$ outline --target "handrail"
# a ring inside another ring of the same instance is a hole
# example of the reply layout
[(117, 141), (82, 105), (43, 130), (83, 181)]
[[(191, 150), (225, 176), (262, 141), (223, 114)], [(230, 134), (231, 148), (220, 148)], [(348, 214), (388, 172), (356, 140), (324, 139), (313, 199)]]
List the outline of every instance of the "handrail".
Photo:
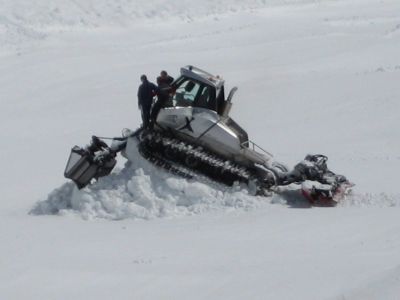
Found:
[(271, 153), (264, 149), (263, 148), (252, 141), (251, 140), (247, 140), (249, 141), (246, 141), (242, 143), (241, 144), (242, 147), (245, 147), (246, 143), (250, 149), (250, 145), (251, 146), (253, 151), (255, 151), (256, 148), (260, 150), (266, 154), (272, 157), (274, 156)]

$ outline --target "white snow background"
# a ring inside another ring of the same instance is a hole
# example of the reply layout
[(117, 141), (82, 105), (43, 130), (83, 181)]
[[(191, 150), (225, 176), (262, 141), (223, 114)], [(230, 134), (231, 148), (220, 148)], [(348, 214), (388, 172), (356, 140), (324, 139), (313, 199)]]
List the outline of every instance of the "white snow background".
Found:
[[(400, 160), (400, 2), (393, 0), (334, 0), (160, 1), (124, 0), (47, 1), (0, 0), (0, 123), (1, 127), (0, 268), (0, 299), (365, 299), (400, 299), (400, 194), (398, 187)], [(228, 188), (219, 185), (193, 182), (171, 176), (140, 160), (127, 170), (123, 157), (113, 175), (80, 192), (62, 177), (71, 146), (87, 144), (91, 135), (118, 136), (123, 127), (135, 129), (140, 123), (136, 94), (140, 74), (145, 73), (154, 80), (162, 68), (177, 77), (180, 66), (192, 64), (225, 77), (227, 88), (239, 86), (231, 116), (248, 131), (250, 138), (276, 155), (276, 159), (292, 166), (308, 153), (326, 153), (332, 170), (345, 175), (356, 184), (353, 195), (335, 208), (296, 209), (278, 198), (251, 197), (243, 186)]]

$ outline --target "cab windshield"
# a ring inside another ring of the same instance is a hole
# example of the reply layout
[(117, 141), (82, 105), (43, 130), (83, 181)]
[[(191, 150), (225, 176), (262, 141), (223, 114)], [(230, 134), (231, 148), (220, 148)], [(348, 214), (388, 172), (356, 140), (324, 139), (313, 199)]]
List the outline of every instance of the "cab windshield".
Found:
[(213, 87), (189, 78), (183, 78), (176, 82), (176, 89), (175, 93), (172, 97), (168, 106), (178, 107), (189, 107), (187, 106), (195, 107), (199, 107), (211, 109), (216, 111), (215, 89)]

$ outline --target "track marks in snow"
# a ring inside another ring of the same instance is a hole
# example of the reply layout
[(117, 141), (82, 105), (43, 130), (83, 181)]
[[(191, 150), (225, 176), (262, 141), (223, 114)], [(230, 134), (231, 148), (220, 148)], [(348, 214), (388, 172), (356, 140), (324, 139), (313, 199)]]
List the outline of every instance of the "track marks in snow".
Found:
[(388, 194), (383, 192), (381, 193), (354, 193), (349, 195), (339, 203), (339, 206), (344, 207), (400, 207), (400, 194)]
[(397, 24), (387, 32), (386, 36), (389, 37), (394, 37), (396, 35), (400, 34), (400, 23)]
[(174, 36), (172, 36), (151, 41), (142, 44), (139, 46), (143, 47), (159, 45), (163, 45), (166, 43), (182, 42), (182, 41), (186, 42), (192, 40), (199, 40), (212, 37), (219, 36), (231, 33), (235, 33), (255, 27), (259, 25), (258, 23), (249, 23), (249, 24), (237, 26), (231, 26), (225, 29), (221, 29), (217, 30), (204, 32), (197, 34), (189, 34)]
[(222, 0), (217, 3), (210, 0), (202, 1), (196, 4), (188, 0), (179, 0), (166, 3), (160, 0), (155, 0), (150, 2), (142, 0), (127, 1), (123, 3), (109, 0), (89, 0), (82, 2), (70, 0), (45, 3), (39, 0), (26, 1), (16, 0), (12, 4), (1, 3), (2, 9), (0, 13), (0, 46), (13, 46), (41, 40), (55, 32), (60, 32), (74, 30), (95, 30), (99, 28), (124, 28), (144, 23), (154, 26), (154, 23), (162, 23), (168, 21), (189, 23), (200, 18), (211, 18), (218, 21), (218, 16), (261, 8), (267, 5), (269, 1), (259, 0), (249, 0), (245, 1), (233, 0)]
[(351, 300), (379, 299), (397, 299), (400, 294), (400, 266), (397, 266), (392, 269), (390, 269), (365, 282), (363, 285), (351, 291), (342, 293), (343, 294), (338, 297), (334, 299), (338, 300), (344, 299)]
[(344, 27), (361, 26), (367, 26), (379, 24), (386, 24), (394, 22), (400, 21), (399, 17), (377, 17), (357, 16), (351, 16), (351, 17), (329, 18), (325, 18), (324, 21), (330, 25), (333, 26)]
[(400, 72), (400, 65), (396, 65), (378, 66), (362, 72), (356, 73), (356, 75), (364, 75), (378, 73), (385, 73)]

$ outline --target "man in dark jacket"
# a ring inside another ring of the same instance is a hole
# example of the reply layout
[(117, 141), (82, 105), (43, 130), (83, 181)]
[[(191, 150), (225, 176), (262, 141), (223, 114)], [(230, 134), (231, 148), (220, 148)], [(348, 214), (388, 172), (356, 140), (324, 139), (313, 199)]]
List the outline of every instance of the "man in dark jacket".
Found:
[(174, 80), (174, 78), (168, 75), (168, 73), (164, 70), (160, 72), (160, 76), (158, 77), (157, 78), (157, 83), (160, 88), (170, 87), (172, 83)]
[(166, 103), (169, 100), (171, 91), (171, 85), (174, 80), (174, 78), (168, 75), (169, 74), (165, 71), (161, 71), (160, 75), (157, 79), (158, 89), (159, 87), (158, 93), (157, 102), (153, 105), (150, 118), (152, 121), (152, 126), (156, 120), (158, 114), (160, 110)]
[(141, 79), (142, 83), (139, 87), (138, 92), (138, 105), (141, 110), (142, 119), (143, 125), (144, 128), (148, 128), (150, 123), (150, 114), (153, 101), (153, 97), (158, 94), (159, 90), (157, 86), (153, 83), (149, 82), (146, 75), (142, 75), (140, 79)]

